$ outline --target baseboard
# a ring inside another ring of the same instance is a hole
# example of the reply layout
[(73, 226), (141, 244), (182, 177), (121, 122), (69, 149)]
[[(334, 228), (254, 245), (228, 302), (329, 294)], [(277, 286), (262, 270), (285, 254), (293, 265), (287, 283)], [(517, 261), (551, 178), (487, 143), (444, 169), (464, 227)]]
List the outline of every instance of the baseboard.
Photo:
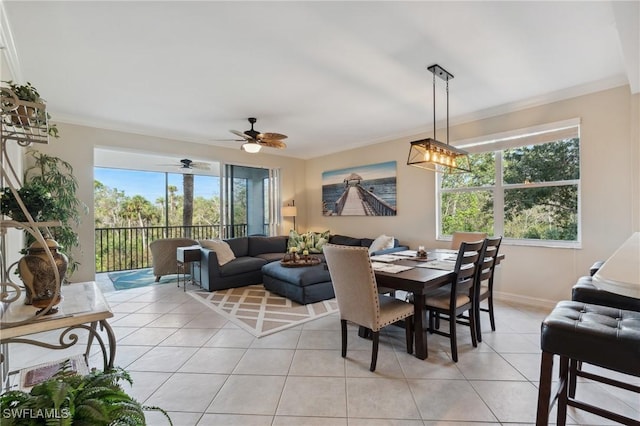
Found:
[(553, 309), (557, 303), (557, 301), (535, 298), (511, 293), (501, 292), (496, 292), (494, 289), (494, 298), (497, 300), (507, 302), (522, 304), (542, 308)]

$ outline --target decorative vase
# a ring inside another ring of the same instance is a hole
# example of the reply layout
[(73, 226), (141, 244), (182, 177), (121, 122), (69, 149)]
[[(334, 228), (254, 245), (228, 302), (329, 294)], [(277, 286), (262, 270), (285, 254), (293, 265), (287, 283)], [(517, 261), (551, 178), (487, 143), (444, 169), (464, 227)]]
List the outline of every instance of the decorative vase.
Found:
[(51, 302), (54, 297), (56, 298), (48, 314), (56, 313), (58, 308), (52, 308), (61, 301), (59, 284), (56, 279), (54, 268), (56, 266), (61, 282), (65, 276), (68, 264), (68, 259), (65, 254), (58, 252), (59, 245), (54, 239), (45, 239), (46, 243), (52, 255), (56, 265), (52, 265), (44, 247), (37, 241), (31, 244), (27, 250), (27, 254), (20, 259), (18, 266), (20, 277), (25, 285), (26, 292), (25, 303), (40, 308), (46, 308)]

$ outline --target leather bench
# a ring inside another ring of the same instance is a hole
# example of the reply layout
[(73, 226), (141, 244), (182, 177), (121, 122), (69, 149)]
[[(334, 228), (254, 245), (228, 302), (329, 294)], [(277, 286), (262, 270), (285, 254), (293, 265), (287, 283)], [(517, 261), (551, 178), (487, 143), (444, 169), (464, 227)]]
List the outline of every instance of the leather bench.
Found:
[[(543, 322), (541, 328), (541, 347), (542, 351), (537, 416), (536, 425), (548, 425), (549, 411), (557, 399), (558, 405), (557, 416), (557, 425), (565, 425), (568, 405), (624, 424), (640, 425), (638, 421), (575, 399), (576, 377), (578, 376), (634, 392), (640, 393), (640, 386), (578, 370), (577, 363), (582, 362), (633, 376), (640, 377), (640, 312), (589, 304), (573, 301), (563, 301), (558, 303), (554, 309)], [(556, 394), (551, 400), (552, 371), (554, 355), (560, 355), (560, 380)]]

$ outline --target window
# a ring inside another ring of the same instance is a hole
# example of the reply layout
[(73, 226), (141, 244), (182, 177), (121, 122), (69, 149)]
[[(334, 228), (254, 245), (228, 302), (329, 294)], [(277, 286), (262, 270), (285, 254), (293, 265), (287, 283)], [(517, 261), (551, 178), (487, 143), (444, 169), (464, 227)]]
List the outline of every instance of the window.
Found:
[(477, 231), (504, 236), (505, 240), (525, 244), (576, 247), (580, 244), (580, 141), (577, 119), (565, 122), (488, 137), (458, 145), (469, 151), (472, 172), (463, 174), (449, 173), (438, 175), (437, 198), (439, 206), (438, 238), (445, 238), (455, 231)]

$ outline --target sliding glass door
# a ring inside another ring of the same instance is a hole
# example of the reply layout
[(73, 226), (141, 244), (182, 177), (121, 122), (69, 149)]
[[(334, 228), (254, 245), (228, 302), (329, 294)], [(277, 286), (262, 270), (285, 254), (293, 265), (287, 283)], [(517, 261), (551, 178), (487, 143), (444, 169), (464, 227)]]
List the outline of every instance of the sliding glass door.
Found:
[(223, 238), (229, 238), (248, 235), (274, 235), (277, 231), (277, 222), (279, 215), (278, 209), (280, 196), (279, 191), (279, 173), (277, 169), (268, 169), (226, 164), (222, 178), (223, 222)]

